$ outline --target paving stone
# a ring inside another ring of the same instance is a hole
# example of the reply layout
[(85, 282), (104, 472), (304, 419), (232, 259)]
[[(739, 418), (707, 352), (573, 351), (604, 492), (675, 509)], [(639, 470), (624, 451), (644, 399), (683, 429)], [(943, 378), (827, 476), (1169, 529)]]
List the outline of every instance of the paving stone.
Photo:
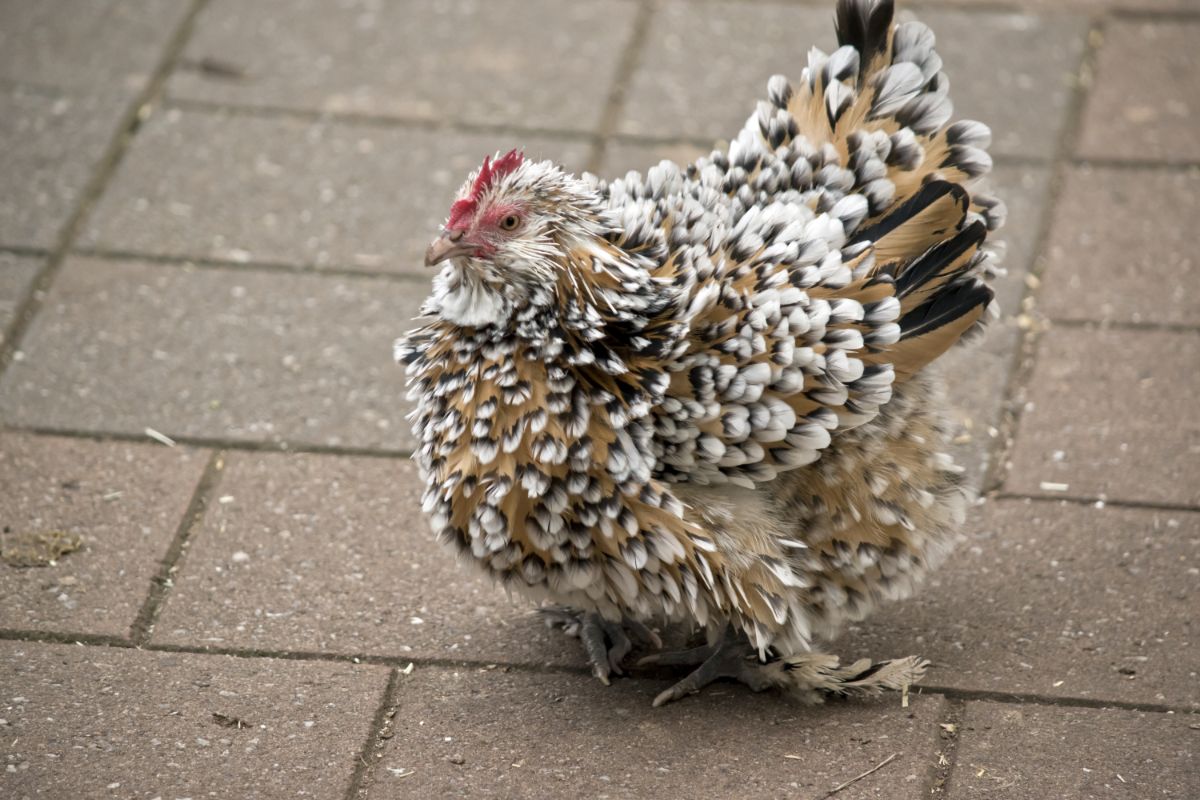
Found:
[[(798, 81), (810, 45), (830, 51), (836, 44), (830, 8), (733, 4), (674, 2), (662, 6), (652, 23), (648, 40), (656, 44), (646, 50), (634, 78), (620, 129), (623, 133), (725, 139), (734, 136), (765, 92), (767, 78), (778, 72)], [(937, 32), (939, 52), (945, 61), (958, 118), (977, 118), (992, 126), (995, 138), (994, 152), (1008, 155), (1051, 156), (1069, 104), (1070, 78), (1082, 54), (1087, 19), (1074, 15), (964, 12), (922, 9), (919, 16)]]
[(196, 269), (170, 265), (74, 258), (65, 265), (22, 345), (22, 357), (10, 366), (0, 384), (0, 416), (7, 424), (141, 434), (147, 425), (169, 435), (402, 450), (411, 446), (403, 371), (391, 361), (392, 341), (409, 329), (428, 288), (426, 282), (214, 268)]
[(506, 0), (391, 4), (311, 0), (283, 5), (218, 0), (204, 13), (185, 55), (195, 63), (205, 59), (228, 69), (180, 72), (168, 87), (171, 95), (217, 102), (432, 119), (465, 120), (489, 125), (506, 124), (588, 131), (599, 123), (624, 45), (630, 37), (637, 4), (620, 0), (599, 0), (587, 3), (558, 3), (551, 0)]
[(170, 110), (152, 119), (140, 134), (84, 231), (85, 245), (118, 251), (241, 261), (272, 262), (426, 274), (422, 254), (446, 216), (457, 188), (487, 153), (523, 146), (531, 157), (552, 158), (577, 171), (588, 154), (584, 142), (513, 134), (455, 134), (437, 131)]
[(1049, 797), (1088, 800), (1115, 797), (1195, 798), (1200, 795), (1200, 739), (1192, 717), (1131, 711), (970, 703), (967, 708), (954, 770), (946, 797), (950, 800), (1042, 800)]
[(8, 0), (0, 5), (0, 79), (72, 89), (138, 91), (147, 82), (188, 8), (186, 0), (41, 0), (34, 2)]
[(1100, 49), (1094, 82), (1087, 101), (1078, 153), (1085, 157), (1200, 161), (1200, 138), (1196, 134), (1200, 111), (1200, 57), (1194, 44), (1200, 37), (1200, 19), (1190, 21), (1173, 19), (1158, 21), (1115, 20), (1106, 27), (1104, 44)]
[(20, 304), (24, 298), (43, 263), (43, 259), (0, 252), (0, 345), (5, 341), (5, 333), (8, 327), (14, 320)]
[(532, 602), (507, 600), (505, 593), (433, 539), (420, 508), (421, 482), (409, 460), (266, 454), (231, 454), (216, 493), (229, 501), (215, 504), (192, 540), (186, 560), (156, 628), (154, 642), (257, 649), (310, 651), (584, 666), (581, 645), (531, 616)]
[(206, 462), (207, 454), (193, 449), (0, 433), (0, 521), (0, 541), (6, 553), (31, 535), (58, 532), (81, 539), (82, 547), (49, 566), (20, 568), (0, 560), (0, 628), (127, 636), (181, 521)]
[(0, 772), (0, 793), (13, 800), (37, 797), (108, 797), (135, 798), (202, 796), (250, 798), (341, 797), (347, 790), (388, 679), (388, 669), (376, 666), (238, 658), (11, 641), (0, 643), (0, 683), (6, 688), (0, 704), (0, 730), (5, 736), (6, 772)]
[(1200, 170), (1112, 169), (1083, 167), (1070, 172), (1058, 210), (1048, 251), (1048, 266), (1039, 302), (1043, 312), (1056, 319), (1138, 322), (1166, 324), (1199, 324), (1200, 314), (1193, 299), (1200, 294), (1200, 267), (1195, 254), (1195, 221), (1200, 214)]
[[(1037, 362), (1025, 392), (1026, 406), (1011, 457), (1012, 467), (1006, 488), (1015, 493), (1089, 498), (1200, 505), (1200, 406), (1195, 403), (1190, 375), (1200, 360), (1200, 336), (1193, 332), (1053, 328), (1040, 342)], [(1067, 489), (1045, 486), (1066, 483)]]
[(1045, 167), (1023, 165), (1001, 164), (996, 166), (988, 179), (990, 186), (987, 192), (1001, 198), (1007, 206), (1008, 214), (1004, 227), (992, 236), (1003, 244), (1005, 254), (1000, 264), (1007, 272), (993, 283), (997, 299), (1005, 316), (1016, 316), (1019, 312), (1020, 301), (1025, 292), (1027, 276), (1033, 264), (1039, 231), (1048, 209), (1048, 197), (1050, 170)]
[(1088, 29), (1088, 18), (1078, 14), (1007, 12), (989, 13), (923, 9), (913, 16), (930, 25), (937, 37), (937, 51), (944, 60), (957, 119), (979, 119), (991, 127), (993, 134), (992, 154), (1001, 156), (1052, 157), (1066, 119)]
[(778, 5), (675, 2), (660, 4), (653, 17), (630, 87), (619, 129), (623, 133), (729, 140), (737, 133), (765, 93), (769, 76), (782, 72), (797, 80), (805, 62), (805, 52), (814, 45), (828, 49), (835, 43), (831, 10)]
[(1019, 342), (1020, 332), (1012, 318), (1007, 316), (991, 323), (983, 339), (958, 346), (941, 357), (938, 362), (945, 385), (954, 446), (953, 453), (956, 462), (965, 469), (971, 486), (979, 492), (990, 488), (983, 485), (999, 433), (998, 425), (1004, 405), (1004, 394), (1014, 362), (1014, 354)]
[(0, 245), (49, 248), (55, 244), (114, 132), (126, 105), (118, 99), (110, 96), (68, 97), (0, 85), (0, 175), (4, 175), (5, 187), (0, 196)]
[(651, 167), (666, 159), (682, 165), (689, 164), (713, 151), (711, 147), (703, 147), (686, 141), (657, 143), (648, 143), (626, 139), (618, 139), (610, 142), (606, 148), (604, 160), (599, 172), (601, 176), (609, 180), (622, 177), (630, 170), (644, 174)]
[(990, 178), (991, 192), (1003, 199), (1009, 210), (1006, 225), (995, 237), (1004, 244), (1005, 254), (1001, 263), (1006, 272), (993, 283), (1002, 318), (992, 322), (982, 341), (955, 348), (940, 359), (948, 390), (952, 420), (958, 427), (956, 460), (966, 468), (975, 486), (980, 486), (996, 441), (997, 426), (1003, 409), (1005, 391), (1013, 366), (1021, 332), (1018, 326), (1021, 299), (1025, 291), (1025, 283), (1033, 262), (1036, 239), (1047, 204), (1049, 170), (1043, 167), (998, 165)]
[(1198, 632), (1195, 611), (1200, 592), (1200, 513), (1084, 506), (1065, 502), (1003, 500), (991, 502), (972, 514), (965, 528), (967, 540), (915, 598), (882, 611), (832, 646), (836, 653), (848, 648), (882, 658), (916, 652), (935, 662), (926, 679), (927, 684), (967, 689), (1170, 705), (1200, 708), (1200, 664), (1194, 655)]
[(655, 710), (649, 700), (666, 685), (659, 682), (620, 680), (608, 687), (584, 676), (531, 674), (517, 671), (419, 668), (401, 681), (393, 734), (368, 779), (367, 797), (387, 799), (399, 791), (422, 797), (743, 797), (817, 797), (899, 752), (898, 758), (837, 794), (839, 798), (922, 798), (937, 758), (939, 725), (946, 709), (941, 698), (913, 696), (909, 709), (901, 708), (898, 697), (813, 707), (798, 705), (772, 694), (754, 695), (741, 686), (714, 685), (700, 695)]
[[(1112, 10), (1137, 13), (1159, 11), (1197, 11), (1197, 0), (1020, 0), (1018, 6), (1037, 11), (1053, 11), (1069, 9), (1073, 11), (1099, 13)], [(960, 6), (966, 9), (980, 8), (988, 10), (996, 8), (995, 0), (935, 0), (939, 5)]]

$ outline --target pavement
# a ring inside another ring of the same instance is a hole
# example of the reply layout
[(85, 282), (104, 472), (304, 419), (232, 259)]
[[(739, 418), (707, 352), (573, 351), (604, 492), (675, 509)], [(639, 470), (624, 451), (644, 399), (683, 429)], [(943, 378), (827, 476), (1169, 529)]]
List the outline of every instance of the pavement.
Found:
[(686, 160), (737, 129), (773, 71), (799, 72), (809, 45), (832, 43), (831, 0), (396, 1), (0, 0), (0, 754), (3, 798), (779, 797), (800, 798), (1200, 798), (1200, 402), (1200, 267), (1195, 250), (1200, 188), (1200, 4), (1195, 0), (930, 0), (905, 6), (935, 27), (960, 114), (994, 127), (995, 186), (1010, 208), (1003, 317), (982, 345), (948, 358), (960, 455), (984, 495), (964, 530), (966, 542), (919, 596), (850, 629), (831, 649), (845, 657), (923, 654), (935, 665), (910, 697), (806, 707), (723, 683), (661, 710), (649, 706), (667, 676), (644, 674), (603, 687), (589, 677), (579, 649), (436, 547), (420, 518), (401, 374), (389, 354), (428, 288), (420, 257), (460, 180), (485, 154), (513, 147), (612, 176), (666, 157)]

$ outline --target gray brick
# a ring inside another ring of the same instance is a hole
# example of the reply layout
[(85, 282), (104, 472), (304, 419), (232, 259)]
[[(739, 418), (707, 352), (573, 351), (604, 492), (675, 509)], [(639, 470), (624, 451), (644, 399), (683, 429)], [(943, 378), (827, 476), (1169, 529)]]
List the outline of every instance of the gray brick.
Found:
[(188, 8), (187, 0), (38, 0), (34, 2), (7, 0), (0, 5), (0, 79), (71, 89), (135, 92), (144, 86)]
[(837, 793), (839, 800), (886, 797), (896, 800), (926, 797), (925, 784), (937, 761), (939, 723), (945, 711), (941, 698), (913, 696), (909, 709), (902, 709), (898, 698), (814, 707), (798, 706), (771, 694), (752, 695), (742, 686), (715, 685), (700, 695), (657, 709), (649, 707), (653, 694), (666, 686), (661, 682), (619, 680), (609, 687), (583, 676), (531, 674), (504, 670), (419, 668), (401, 682), (393, 732), (368, 780), (367, 798), (391, 798), (402, 792), (421, 797), (489, 796), (511, 798), (580, 797), (819, 797), (896, 753), (897, 757), (875, 773)]
[[(621, 132), (725, 140), (734, 135), (765, 93), (766, 80), (776, 72), (798, 81), (810, 45), (829, 50), (836, 46), (830, 9), (770, 4), (731, 4), (674, 2), (665, 4), (651, 24), (650, 43), (634, 78)], [(1065, 120), (1072, 75), (1081, 57), (1087, 20), (1083, 16), (968, 12), (922, 9), (919, 15), (938, 35), (938, 50), (944, 59), (958, 118), (977, 118), (992, 126), (995, 136), (994, 152), (1006, 155), (1050, 156)]]
[(665, 159), (681, 164), (688, 164), (711, 152), (712, 147), (702, 147), (685, 141), (654, 144), (625, 139), (617, 139), (609, 143), (606, 149), (604, 161), (599, 171), (602, 177), (613, 179), (624, 176), (630, 169), (645, 174), (647, 169)]
[(962, 689), (1169, 705), (1200, 708), (1200, 673), (1191, 648), (1196, 636), (1197, 570), (1200, 566), (1200, 513), (1094, 507), (1029, 500), (992, 501), (971, 516), (965, 528), (967, 540), (915, 598), (889, 608), (847, 632), (831, 649), (887, 657), (915, 652), (934, 661), (925, 683)]
[(125, 102), (117, 97), (96, 95), (71, 98), (0, 85), (0, 175), (4, 176), (4, 190), (0, 195), (0, 245), (52, 248), (77, 204), (125, 109)]
[(522, 146), (529, 155), (557, 160), (579, 170), (588, 152), (585, 144), (513, 134), (454, 134), (440, 131), (187, 112), (172, 110), (153, 119), (141, 133), (88, 224), (83, 237), (84, 245), (120, 251), (244, 261), (261, 261), (423, 274), (422, 253), (444, 220), (456, 189), (487, 153)]
[(677, 0), (658, 6), (631, 84), (619, 130), (625, 133), (727, 140), (734, 136), (765, 94), (767, 80), (772, 74), (783, 73), (797, 80), (805, 62), (805, 54), (812, 45), (830, 49), (835, 43), (831, 10), (772, 4), (685, 2)]
[(82, 440), (0, 433), (0, 483), (6, 488), (0, 498), (1, 541), (6, 550), (27, 536), (58, 531), (82, 538), (82, 547), (51, 566), (19, 568), (0, 562), (0, 628), (127, 636), (178, 527), (206, 462), (206, 454), (186, 448)]
[(1099, 53), (1094, 85), (1087, 100), (1079, 149), (1080, 156), (1102, 158), (1163, 159), (1174, 161), (1200, 161), (1200, 138), (1196, 134), (1200, 109), (1200, 58), (1194, 45), (1200, 36), (1200, 19), (1191, 21), (1172, 20), (1156, 21), (1116, 20), (1106, 27), (1104, 44)]
[(391, 359), (391, 342), (408, 328), (428, 288), (426, 283), (250, 271), (238, 268), (197, 270), (172, 266), (76, 258), (66, 264), (22, 346), (23, 357), (11, 366), (0, 383), (0, 414), (8, 424), (140, 434), (146, 426), (174, 435), (399, 449), (409, 447), (403, 371)]
[(1200, 503), (1200, 407), (1194, 400), (1194, 386), (1188, 379), (1200, 358), (1200, 336), (1195, 333), (1059, 328), (1051, 330), (1039, 344), (1038, 360), (1025, 392), (1026, 407), (1011, 457), (1012, 467), (1006, 488), (1017, 493), (1060, 496), (1064, 493), (1044, 484), (1067, 484), (1067, 496), (1195, 505)]
[(961, 346), (944, 355), (939, 363), (945, 374), (953, 421), (958, 427), (955, 437), (958, 444), (957, 460), (966, 467), (974, 485), (980, 486), (996, 441), (997, 427), (1003, 410), (1004, 394), (1010, 377), (1021, 332), (1018, 325), (1026, 278), (1032, 266), (1035, 245), (1042, 218), (1046, 212), (1049, 169), (1038, 167), (999, 165), (990, 178), (992, 193), (1003, 199), (1009, 210), (1007, 225), (994, 236), (1004, 245), (1005, 253), (1001, 265), (1006, 272), (993, 283), (1002, 317), (991, 323), (982, 342)]
[(10, 641), (0, 643), (0, 682), (5, 688), (0, 726), (6, 741), (6, 771), (0, 773), (0, 793), (15, 800), (36, 797), (64, 798), (213, 796), (247, 798), (342, 797), (348, 789), (375, 710), (381, 704), (388, 670), (378, 666), (249, 659)]
[(1004, 227), (992, 237), (1003, 244), (1004, 254), (1001, 265), (1007, 273), (995, 282), (997, 300), (1005, 316), (1016, 316), (1019, 312), (1020, 301), (1026, 290), (1026, 278), (1033, 265), (1038, 236), (1045, 216), (1049, 213), (1048, 200), (1050, 168), (999, 164), (988, 179), (991, 185), (988, 191), (1003, 200), (1008, 208), (1008, 216)]
[[(1197, 9), (1196, 0), (1024, 0), (1018, 5), (1038, 11), (1057, 11), (1067, 9), (1083, 13), (1102, 13), (1113, 10), (1140, 13), (1158, 11), (1193, 11)], [(939, 5), (960, 6), (965, 9), (978, 9), (990, 10), (996, 8), (995, 0), (936, 0)]]
[(1200, 312), (1194, 300), (1200, 293), (1200, 264), (1195, 255), (1195, 221), (1200, 215), (1200, 170), (1078, 168), (1070, 173), (1058, 209), (1049, 248), (1045, 286), (1039, 299), (1043, 312), (1056, 319), (1121, 321), (1166, 324), (1200, 324)]
[(983, 481), (995, 450), (1005, 392), (1014, 362), (1020, 332), (1013, 319), (1007, 317), (992, 322), (981, 341), (973, 341), (958, 346), (939, 358), (936, 368), (941, 370), (945, 382), (956, 462), (966, 469), (970, 485), (977, 490), (986, 490)]
[(26, 295), (37, 273), (43, 264), (43, 259), (16, 255), (0, 252), (0, 345), (4, 342), (5, 332), (17, 313), (19, 305)]
[(956, 119), (977, 119), (991, 126), (993, 133), (992, 154), (1005, 156), (1046, 157), (1053, 155), (1064, 125), (1088, 30), (1088, 17), (1076, 14), (1009, 12), (990, 13), (924, 9), (914, 15), (930, 26), (937, 36), (937, 50), (944, 60), (944, 69), (949, 78)]
[(583, 666), (581, 645), (531, 616), (532, 602), (506, 599), (505, 593), (433, 539), (420, 508), (421, 484), (409, 460), (266, 454), (231, 454), (216, 494), (229, 499), (212, 507), (191, 542), (186, 560), (158, 623), (153, 641), (174, 644), (410, 657)]
[(602, 0), (586, 3), (558, 3), (551, 0), (383, 4), (329, 3), (312, 0), (284, 5), (218, 0), (205, 13), (185, 54), (194, 62), (206, 59), (232, 67), (243, 76), (232, 79), (190, 70), (176, 74), (169, 87), (171, 95), (217, 102), (357, 113), (587, 131), (599, 122), (622, 49), (631, 34), (636, 4), (622, 0)]
[(1200, 796), (1200, 765), (1197, 754), (1195, 723), (1185, 716), (1128, 711), (972, 703), (967, 706), (955, 768), (947, 796), (948, 800), (1042, 800), (1048, 798), (1158, 797), (1183, 799)]

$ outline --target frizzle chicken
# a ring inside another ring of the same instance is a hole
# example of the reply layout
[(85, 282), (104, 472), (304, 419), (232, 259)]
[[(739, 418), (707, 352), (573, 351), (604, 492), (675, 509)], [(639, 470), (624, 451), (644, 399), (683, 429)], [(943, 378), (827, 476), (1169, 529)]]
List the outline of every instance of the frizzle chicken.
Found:
[(844, 666), (811, 648), (884, 601), (902, 598), (947, 554), (970, 495), (946, 450), (944, 402), (933, 362), (988, 317), (993, 257), (982, 245), (1003, 218), (1002, 204), (970, 188), (990, 168), (988, 128), (970, 120), (952, 124), (947, 85), (929, 28), (915, 21), (893, 26), (891, 0), (840, 0), (835, 14), (839, 48), (829, 55), (814, 49), (797, 86), (774, 76), (767, 96), (730, 146), (683, 168), (667, 161), (610, 183), (511, 153), (486, 160), (463, 186), (425, 260), (441, 267), (418, 328), (397, 343), (396, 354), (409, 373), (418, 462), (427, 484), (423, 503), (437, 537), (513, 589), (560, 605), (546, 612), (583, 640), (595, 672), (605, 683), (631, 649), (629, 634), (653, 642), (648, 625), (690, 624), (708, 630), (708, 646), (643, 659), (696, 669), (654, 700), (660, 705), (726, 676), (755, 688), (782, 687), (808, 698), (900, 688), (920, 678), (926, 663), (914, 657)]

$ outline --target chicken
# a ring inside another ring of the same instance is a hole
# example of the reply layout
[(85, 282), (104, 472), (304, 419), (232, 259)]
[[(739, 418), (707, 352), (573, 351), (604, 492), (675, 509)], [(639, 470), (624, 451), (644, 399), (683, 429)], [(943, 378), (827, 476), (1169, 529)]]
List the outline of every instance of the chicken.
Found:
[(813, 49), (797, 87), (778, 76), (769, 80), (768, 95), (730, 146), (683, 168), (667, 161), (609, 183), (512, 152), (487, 158), (463, 186), (424, 262), (441, 266), (418, 328), (396, 343), (396, 358), (407, 367), (426, 512), (435, 536), (513, 590), (556, 604), (545, 613), (581, 639), (598, 678), (620, 672), (634, 640), (658, 644), (650, 626), (688, 626), (708, 632), (707, 645), (641, 660), (695, 669), (654, 701), (659, 706), (727, 676), (758, 690), (777, 686), (807, 699), (901, 688), (920, 678), (927, 663), (917, 657), (844, 665), (813, 647), (884, 602), (904, 598), (951, 549), (971, 494), (946, 450), (945, 402), (933, 361), (991, 317), (994, 258), (984, 239), (1003, 221), (1003, 205), (971, 188), (990, 168), (988, 128), (974, 121), (955, 122), (931, 31), (916, 21), (893, 26), (891, 0), (840, 0), (835, 17), (840, 47), (829, 55)]

